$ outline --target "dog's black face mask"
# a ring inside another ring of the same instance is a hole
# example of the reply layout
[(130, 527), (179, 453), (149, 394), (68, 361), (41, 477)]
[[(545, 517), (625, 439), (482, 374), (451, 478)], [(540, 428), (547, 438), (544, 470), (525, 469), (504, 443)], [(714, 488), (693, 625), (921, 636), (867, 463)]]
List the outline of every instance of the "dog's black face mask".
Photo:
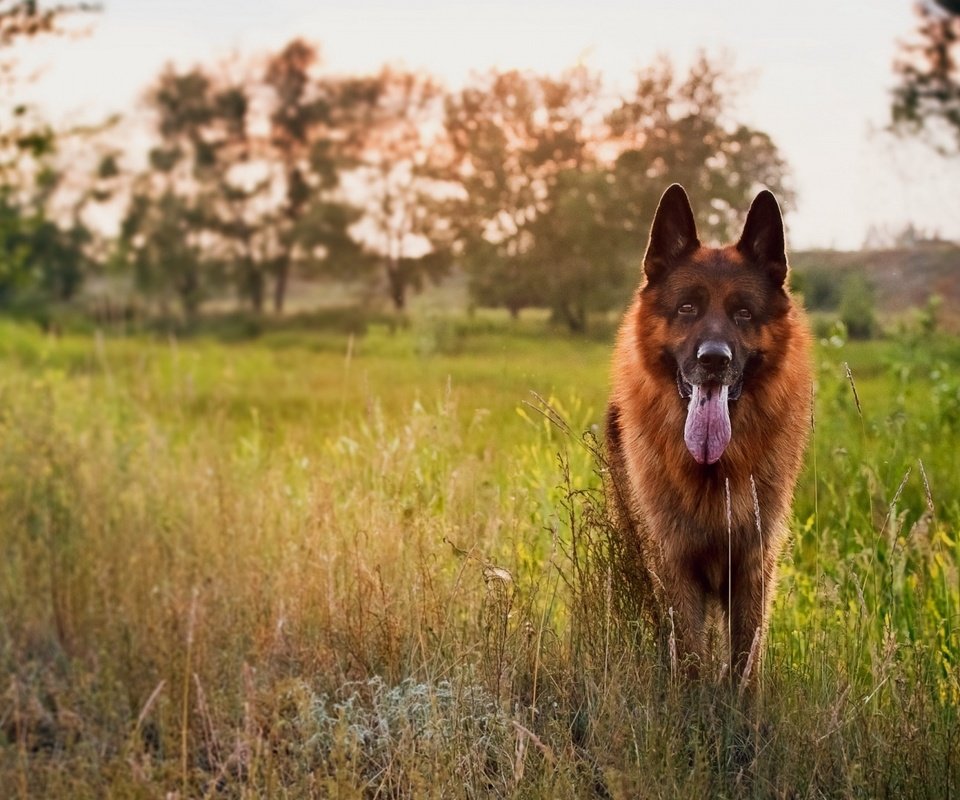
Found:
[(750, 209), (740, 242), (727, 248), (705, 248), (700, 245), (688, 199), (680, 186), (673, 186), (664, 194), (655, 218), (645, 261), (646, 282), (643, 290), (667, 324), (667, 339), (662, 357), (665, 369), (674, 370), (679, 397), (688, 405), (683, 439), (697, 463), (712, 464), (719, 460), (732, 438), (730, 407), (749, 386), (750, 374), (764, 358), (764, 327), (787, 312), (789, 304), (783, 288), (786, 272), (782, 221), (776, 201), (768, 191), (760, 194)]

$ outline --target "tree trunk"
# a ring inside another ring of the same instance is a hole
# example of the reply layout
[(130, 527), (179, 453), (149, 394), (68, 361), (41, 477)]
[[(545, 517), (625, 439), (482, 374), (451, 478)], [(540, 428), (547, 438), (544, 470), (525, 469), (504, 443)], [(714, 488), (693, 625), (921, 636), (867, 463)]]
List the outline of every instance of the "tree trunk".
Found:
[(586, 332), (586, 310), (582, 307), (572, 308), (568, 305), (564, 303), (559, 310), (560, 314), (567, 324), (568, 329), (571, 333), (580, 334)]
[(390, 296), (393, 303), (395, 311), (402, 312), (405, 310), (406, 298), (406, 285), (404, 277), (398, 263), (395, 259), (390, 259), (387, 265), (388, 287)]
[[(284, 212), (291, 230), (295, 230), (302, 217), (304, 208), (310, 197), (311, 189), (299, 167), (294, 163), (287, 171), (287, 205)], [(277, 264), (276, 277), (273, 302), (274, 312), (279, 315), (283, 312), (293, 257), (294, 242), (288, 241), (284, 247), (284, 251)]]
[(263, 274), (258, 272), (250, 275), (248, 281), (248, 291), (251, 304), (253, 310), (257, 316), (262, 315), (265, 295), (264, 288), (264, 279)]
[(177, 288), (181, 304), (186, 319), (190, 324), (195, 320), (198, 314), (201, 302), (199, 282), (196, 275), (191, 271), (182, 274)]
[(278, 265), (274, 290), (274, 299), (273, 297), (274, 312), (279, 315), (283, 312), (290, 269), (290, 260), (287, 256)]

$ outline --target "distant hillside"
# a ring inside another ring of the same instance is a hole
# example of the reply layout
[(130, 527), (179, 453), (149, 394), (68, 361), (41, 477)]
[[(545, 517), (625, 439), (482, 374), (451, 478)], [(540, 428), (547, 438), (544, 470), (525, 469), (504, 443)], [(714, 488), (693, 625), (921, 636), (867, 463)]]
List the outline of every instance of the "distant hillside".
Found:
[(793, 252), (790, 258), (791, 267), (801, 275), (805, 272), (815, 270), (835, 272), (839, 282), (848, 274), (858, 272), (864, 275), (875, 291), (878, 310), (886, 314), (899, 315), (913, 308), (924, 306), (932, 294), (940, 295), (943, 299), (939, 317), (943, 329), (960, 332), (960, 246), (940, 242), (933, 244), (920, 244), (914, 248), (897, 250), (842, 252), (826, 250)]

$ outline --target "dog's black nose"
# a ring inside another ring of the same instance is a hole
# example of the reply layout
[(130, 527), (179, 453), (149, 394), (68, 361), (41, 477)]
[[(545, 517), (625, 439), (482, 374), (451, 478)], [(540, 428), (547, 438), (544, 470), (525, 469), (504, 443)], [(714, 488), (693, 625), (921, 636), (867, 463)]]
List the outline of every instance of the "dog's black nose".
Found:
[(698, 347), (697, 358), (699, 364), (706, 369), (715, 372), (721, 371), (729, 365), (732, 359), (732, 353), (730, 348), (726, 343), (719, 341), (706, 341)]

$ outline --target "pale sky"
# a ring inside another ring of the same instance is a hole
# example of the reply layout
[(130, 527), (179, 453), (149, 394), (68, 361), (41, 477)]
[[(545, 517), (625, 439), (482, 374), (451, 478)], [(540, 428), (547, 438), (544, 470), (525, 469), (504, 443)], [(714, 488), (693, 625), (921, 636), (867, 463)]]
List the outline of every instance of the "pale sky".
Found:
[(960, 241), (960, 158), (948, 162), (920, 147), (874, 132), (886, 124), (896, 42), (913, 31), (912, 0), (807, 0), (787, 3), (768, 0), (529, 0), (348, 0), (231, 0), (104, 0), (104, 12), (91, 18), (92, 35), (78, 40), (59, 40), (44, 49), (45, 71), (30, 92), (53, 120), (66, 123), (93, 122), (114, 111), (133, 112), (143, 91), (165, 63), (210, 63), (233, 52), (263, 52), (298, 35), (320, 43), (326, 65), (333, 71), (372, 71), (387, 61), (428, 70), (456, 89), (476, 69), (519, 67), (556, 72), (581, 60), (601, 71), (611, 84), (629, 88), (633, 73), (664, 52), (684, 67), (700, 47), (713, 55), (729, 55), (746, 82), (735, 117), (770, 134), (789, 163), (799, 202), (788, 218), (791, 248), (859, 247), (870, 223), (900, 229), (908, 222)]

